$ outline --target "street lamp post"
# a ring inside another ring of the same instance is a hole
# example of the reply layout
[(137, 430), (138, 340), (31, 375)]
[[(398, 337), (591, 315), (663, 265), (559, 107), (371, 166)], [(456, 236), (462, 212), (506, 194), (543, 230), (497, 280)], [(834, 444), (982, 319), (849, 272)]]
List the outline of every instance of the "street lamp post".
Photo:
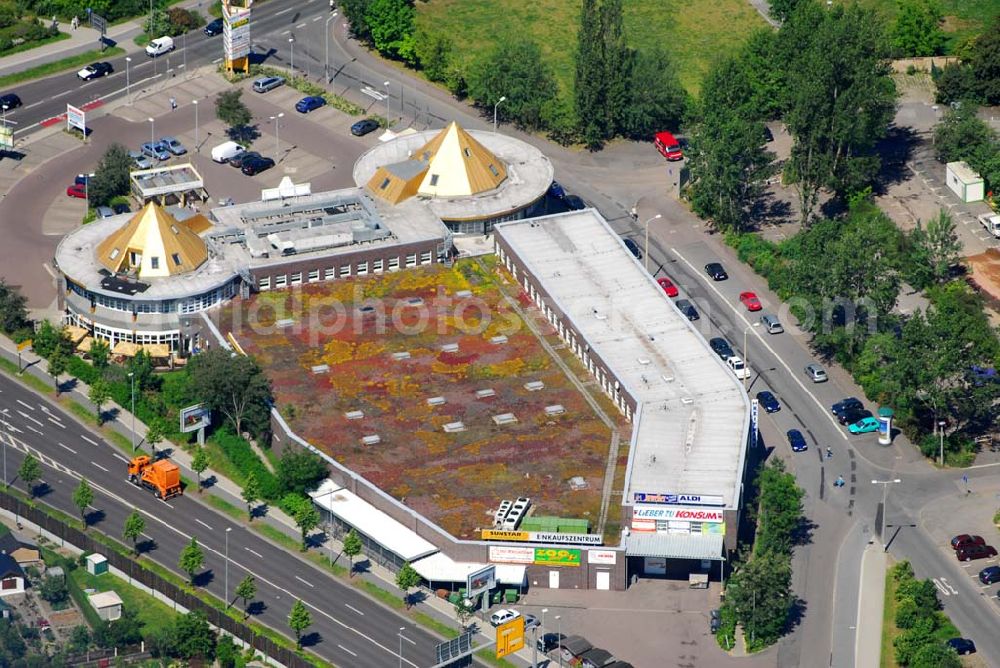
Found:
[(560, 668), (562, 667), (562, 651), (561, 644), (562, 640), (561, 627), (561, 615), (556, 615), (555, 618), (557, 622), (557, 638), (559, 638), (560, 647), (558, 653), (558, 660)]
[(330, 29), (329, 25), (332, 20), (337, 17), (338, 12), (334, 11), (330, 15), (325, 22), (325, 60), (324, 77), (327, 83), (330, 84), (330, 79), (329, 75), (330, 69), (329, 44), (329, 39)]
[(195, 119), (195, 148), (196, 152), (200, 152), (199, 142), (199, 138), (198, 105), (199, 104), (198, 100), (193, 100), (194, 111)]
[(150, 143), (153, 144), (155, 143), (155, 120), (152, 116), (147, 119), (151, 126), (151, 136), (150, 134), (151, 139)]
[(501, 96), (494, 105), (493, 124), (493, 134), (497, 134), (498, 118), (498, 108), (500, 104), (507, 100), (506, 96)]
[(132, 103), (132, 99), (130, 93), (130, 69), (131, 57), (126, 57), (126, 85), (127, 97), (129, 105), (133, 104)]
[(645, 230), (644, 257), (645, 263), (645, 269), (648, 274), (649, 268), (649, 226), (652, 221), (662, 218), (662, 214), (656, 214), (656, 215), (647, 220), (644, 224)]
[(290, 45), (290, 61), (291, 77), (294, 78), (294, 45), (295, 41), (294, 37), (289, 37), (288, 41)]
[(399, 652), (398, 656), (399, 660), (399, 668), (402, 668), (403, 657), (402, 656), (402, 639), (403, 641), (402, 633), (405, 629), (405, 627), (400, 627), (398, 632), (399, 644)]
[(229, 533), (230, 533), (233, 527), (227, 527), (225, 531), (225, 580), (224, 578), (225, 586), (225, 596), (226, 608), (228, 608), (230, 604), (229, 583), (229, 569), (228, 546)]
[(881, 484), (883, 487), (882, 512), (881, 533), (881, 537), (883, 544), (883, 550), (887, 551), (888, 546), (885, 538), (887, 507), (886, 507), (888, 485), (901, 483), (901, 479), (891, 479), (887, 480), (871, 480), (872, 484)]
[(391, 127), (390, 114), (390, 103), (391, 99), (389, 89), (390, 82), (387, 80), (382, 83), (386, 90), (386, 116), (387, 130)]
[(186, 66), (186, 31), (182, 35), (182, 67), (185, 71), (185, 77), (187, 73)]
[(748, 339), (748, 333), (751, 328), (760, 326), (760, 322), (755, 322), (746, 327), (744, 331), (743, 353), (744, 357), (744, 370), (745, 372), (743, 380), (744, 392), (747, 388), (747, 381), (750, 375), (749, 364)]
[(279, 123), (281, 118), (283, 118), (284, 114), (282, 111), (275, 116), (269, 116), (270, 120), (274, 123), (276, 148), (275, 151), (276, 159), (280, 151), (279, 132)]
[(136, 441), (135, 418), (135, 403), (134, 372), (129, 372), (128, 376), (130, 380), (131, 394), (131, 432), (132, 450), (134, 455), (136, 449)]
[(940, 466), (943, 467), (944, 465), (943, 447), (944, 433), (945, 426), (947, 423), (943, 420), (939, 420), (937, 424), (940, 434), (940, 445), (939, 454)]
[[(13, 438), (11, 426), (9, 409), (4, 409), (1, 414), (4, 416), (4, 427), (6, 431), (8, 439), (12, 440)], [(7, 489), (8, 483), (6, 457), (7, 442), (5, 439), (2, 446), (3, 452), (2, 458), (3, 460), (3, 478), (4, 488)]]

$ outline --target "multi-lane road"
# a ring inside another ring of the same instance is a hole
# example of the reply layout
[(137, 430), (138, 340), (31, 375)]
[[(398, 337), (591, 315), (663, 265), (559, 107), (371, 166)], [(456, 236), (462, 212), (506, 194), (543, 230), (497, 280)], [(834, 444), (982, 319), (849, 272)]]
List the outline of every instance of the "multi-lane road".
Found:
[[(235, 600), (231, 592), (248, 573), (256, 577), (261, 608), (258, 620), (286, 633), (290, 605), (299, 597), (312, 611), (311, 650), (339, 667), (361, 666), (379, 668), (400, 663), (399, 646), (403, 646), (401, 664), (415, 668), (434, 665), (434, 648), (439, 640), (388, 609), (328, 575), (310, 563), (263, 539), (251, 530), (195, 500), (193, 491), (165, 502), (128, 483), (125, 476), (126, 455), (85, 428), (56, 405), (39, 396), (4, 374), (0, 374), (0, 414), (6, 409), (14, 434), (1, 433), (9, 482), (23, 490), (25, 486), (15, 478), (26, 449), (43, 462), (45, 492), (42, 501), (71, 515), (79, 514), (70, 498), (81, 477), (86, 477), (96, 492), (91, 512), (93, 528), (120, 539), (125, 518), (135, 508), (144, 515), (147, 524), (144, 538), (156, 546), (144, 555), (182, 576), (177, 566), (180, 552), (193, 536), (204, 547), (206, 562), (198, 583), (221, 599), (226, 598), (226, 556), (228, 552), (229, 599)], [(399, 627), (406, 627), (400, 640)]]

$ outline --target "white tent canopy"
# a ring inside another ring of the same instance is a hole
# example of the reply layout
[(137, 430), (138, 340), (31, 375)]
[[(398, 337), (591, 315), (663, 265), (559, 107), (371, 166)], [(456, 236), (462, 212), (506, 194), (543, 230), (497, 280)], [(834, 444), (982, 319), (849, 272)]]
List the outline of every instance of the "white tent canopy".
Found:
[[(469, 574), (482, 568), (487, 564), (467, 562), (456, 562), (446, 555), (439, 552), (423, 558), (411, 564), (414, 569), (425, 579), (432, 582), (452, 582), (465, 583)], [(526, 574), (526, 567), (522, 565), (496, 564), (496, 578), (498, 583), (520, 587), (524, 585)]]

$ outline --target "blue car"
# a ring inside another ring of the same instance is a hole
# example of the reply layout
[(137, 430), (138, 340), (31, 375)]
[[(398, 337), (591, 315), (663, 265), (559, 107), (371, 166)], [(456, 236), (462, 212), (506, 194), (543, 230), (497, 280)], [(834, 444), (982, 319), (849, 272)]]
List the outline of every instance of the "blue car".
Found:
[(765, 390), (757, 393), (756, 397), (761, 407), (768, 413), (778, 412), (781, 407), (779, 402), (775, 396), (769, 391)]
[(298, 112), (303, 113), (308, 113), (325, 105), (327, 100), (320, 96), (307, 96), (298, 102), (295, 107)]
[(796, 429), (793, 429), (788, 431), (786, 435), (790, 446), (793, 452), (803, 452), (807, 450), (807, 443), (804, 437), (800, 431)]

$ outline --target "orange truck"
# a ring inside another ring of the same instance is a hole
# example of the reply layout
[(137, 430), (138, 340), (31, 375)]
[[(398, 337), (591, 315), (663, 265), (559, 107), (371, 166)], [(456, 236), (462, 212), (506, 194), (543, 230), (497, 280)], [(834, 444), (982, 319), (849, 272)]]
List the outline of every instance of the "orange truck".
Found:
[(154, 461), (147, 455), (140, 455), (133, 458), (128, 465), (128, 479), (132, 484), (152, 490), (156, 497), (165, 500), (182, 494), (179, 466), (165, 459)]

